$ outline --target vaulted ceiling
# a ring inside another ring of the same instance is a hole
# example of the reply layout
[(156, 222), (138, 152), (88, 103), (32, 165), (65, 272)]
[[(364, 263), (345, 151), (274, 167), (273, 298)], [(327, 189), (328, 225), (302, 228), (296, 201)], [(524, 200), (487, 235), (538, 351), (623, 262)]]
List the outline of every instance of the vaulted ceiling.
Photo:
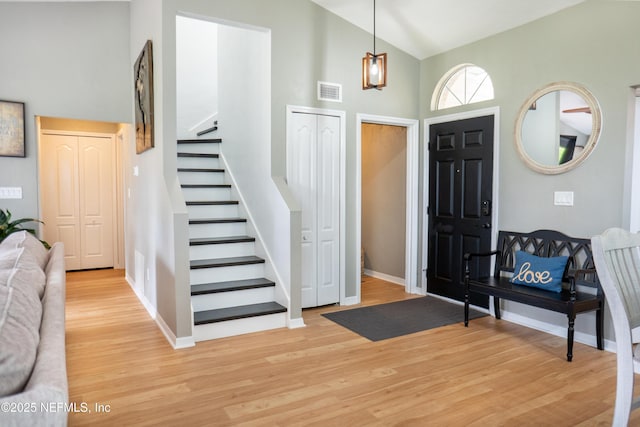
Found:
[[(585, 0), (376, 0), (376, 37), (381, 39), (419, 59), (423, 59), (434, 55), (487, 37), (516, 27), (580, 3)], [(374, 0), (311, 0), (316, 3), (355, 25), (371, 33), (373, 32), (373, 8)]]

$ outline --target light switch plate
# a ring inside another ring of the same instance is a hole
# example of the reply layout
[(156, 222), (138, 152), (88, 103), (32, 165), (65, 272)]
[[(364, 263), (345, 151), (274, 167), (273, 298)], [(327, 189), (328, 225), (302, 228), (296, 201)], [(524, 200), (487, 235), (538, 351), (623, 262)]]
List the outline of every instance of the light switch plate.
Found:
[(554, 205), (561, 206), (574, 206), (574, 192), (570, 191), (555, 191), (554, 194)]
[(0, 187), (0, 199), (22, 199), (22, 187)]

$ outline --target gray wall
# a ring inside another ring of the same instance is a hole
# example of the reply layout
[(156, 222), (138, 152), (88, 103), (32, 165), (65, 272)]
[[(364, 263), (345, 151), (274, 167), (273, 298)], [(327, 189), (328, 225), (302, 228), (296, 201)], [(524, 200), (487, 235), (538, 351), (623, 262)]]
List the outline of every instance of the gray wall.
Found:
[(35, 116), (60, 117), (115, 122), (130, 121), (131, 111), (129, 96), (131, 85), (129, 62), (129, 4), (121, 2), (73, 3), (22, 3), (0, 2), (0, 55), (2, 62), (0, 69), (0, 99), (25, 102), (26, 158), (0, 157), (0, 186), (22, 186), (23, 200), (0, 200), (0, 208), (10, 210), (15, 217), (40, 217), (38, 204), (37, 143)]
[[(622, 208), (625, 204), (623, 192), (629, 104), (631, 97), (630, 86), (640, 84), (640, 28), (637, 24), (640, 8), (640, 2), (610, 2), (588, 1), (579, 5), (521, 27), (422, 61), (421, 65), (420, 112), (422, 118), (496, 105), (500, 107), (499, 192), (499, 223), (497, 228), (524, 231), (547, 228), (560, 230), (570, 235), (589, 237), (613, 226), (621, 226), (625, 215)], [(520, 106), (534, 90), (556, 81), (574, 81), (587, 87), (599, 101), (603, 115), (603, 128), (600, 141), (589, 159), (577, 169), (561, 175), (542, 175), (529, 170), (517, 155), (513, 137), (515, 122)], [(485, 69), (491, 76), (495, 90), (495, 100), (467, 107), (435, 112), (430, 111), (431, 95), (439, 78), (454, 65), (471, 62)], [(566, 318), (551, 313), (508, 304), (508, 308), (530, 317), (566, 325)], [(553, 191), (574, 191), (576, 204), (572, 207), (553, 206)], [(593, 332), (592, 317), (579, 316), (577, 324), (578, 331)]]

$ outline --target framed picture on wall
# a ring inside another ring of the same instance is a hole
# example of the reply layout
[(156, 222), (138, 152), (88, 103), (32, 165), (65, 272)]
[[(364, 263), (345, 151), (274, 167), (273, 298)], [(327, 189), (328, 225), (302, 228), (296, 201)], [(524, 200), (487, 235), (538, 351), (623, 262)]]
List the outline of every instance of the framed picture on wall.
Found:
[(0, 156), (17, 157), (25, 157), (25, 104), (21, 102), (7, 101), (0, 101)]
[(135, 108), (136, 148), (136, 153), (139, 154), (149, 149), (154, 147), (154, 141), (153, 82), (153, 66), (152, 43), (149, 39), (134, 64), (134, 86)]

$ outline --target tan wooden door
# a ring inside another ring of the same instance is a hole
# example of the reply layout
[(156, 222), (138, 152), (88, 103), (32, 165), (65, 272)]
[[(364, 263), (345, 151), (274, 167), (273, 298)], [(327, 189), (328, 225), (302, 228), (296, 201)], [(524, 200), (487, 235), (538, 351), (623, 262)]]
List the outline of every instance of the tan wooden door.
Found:
[(49, 242), (63, 241), (65, 248), (65, 260), (67, 270), (88, 269), (114, 267), (114, 170), (115, 142), (113, 136), (95, 136), (52, 134), (44, 133), (41, 142), (42, 158), (41, 173), (41, 195), (44, 226), (44, 238)]

